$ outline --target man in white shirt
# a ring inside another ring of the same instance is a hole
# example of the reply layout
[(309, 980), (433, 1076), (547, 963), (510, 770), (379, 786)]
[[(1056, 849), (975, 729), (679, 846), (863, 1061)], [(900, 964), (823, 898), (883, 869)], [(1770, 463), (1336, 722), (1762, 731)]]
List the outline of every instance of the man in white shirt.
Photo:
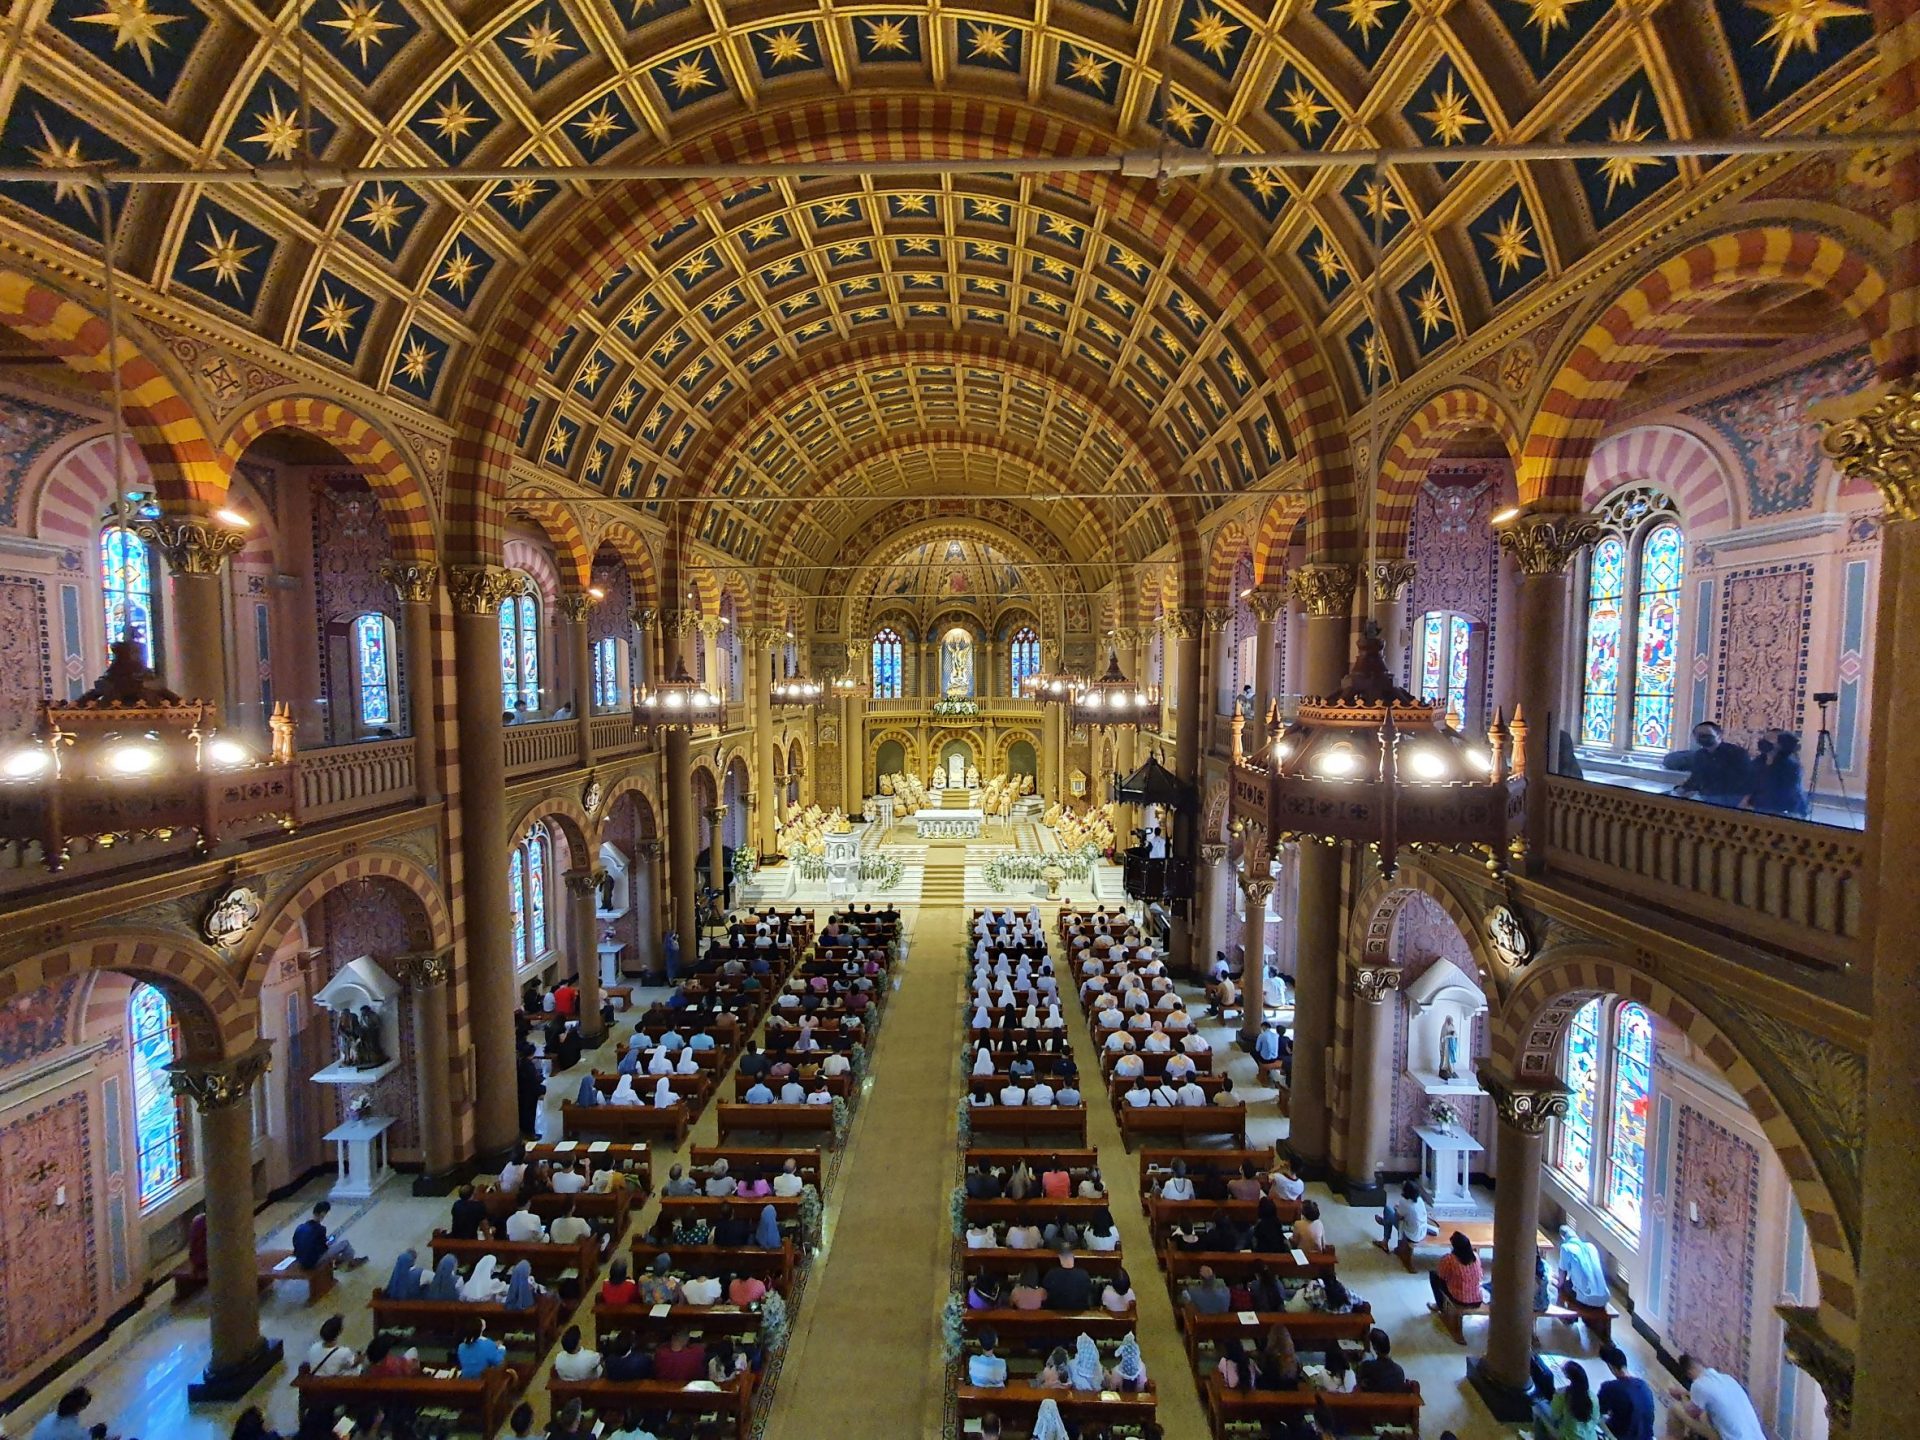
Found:
[(1018, 1106), (1025, 1103), (1026, 1095), (1024, 1089), (1009, 1079), (1009, 1083), (1000, 1090), (998, 1098), (1001, 1105), (1006, 1106)]
[(1103, 1048), (1110, 1056), (1133, 1052), (1136, 1047), (1135, 1040), (1124, 1030), (1115, 1030), (1104, 1043)]
[(555, 1377), (567, 1381), (586, 1381), (598, 1378), (602, 1372), (602, 1361), (599, 1353), (583, 1346), (580, 1326), (568, 1326), (561, 1339), (561, 1349), (555, 1356), (552, 1373)]
[(310, 1347), (307, 1362), (315, 1376), (336, 1376), (356, 1374), (360, 1367), (360, 1356), (350, 1347), (339, 1342), (344, 1323), (342, 1317), (334, 1314), (324, 1322), (319, 1332), (319, 1337)]
[(1689, 1382), (1686, 1391), (1673, 1386), (1669, 1394), (1678, 1404), (1672, 1412), (1682, 1433), (1724, 1440), (1767, 1440), (1750, 1398), (1736, 1380), (1689, 1355), (1681, 1355), (1678, 1368), (1681, 1376)]
[(682, 1293), (686, 1304), (696, 1306), (711, 1306), (718, 1303), (722, 1292), (719, 1280), (711, 1276), (689, 1277), (683, 1284)]
[(1168, 1054), (1172, 1049), (1171, 1037), (1157, 1025), (1143, 1038), (1142, 1047), (1147, 1054)]
[(1031, 1085), (1027, 1092), (1026, 1103), (1031, 1106), (1052, 1106), (1055, 1101), (1055, 1093), (1052, 1086), (1043, 1079)]
[(1164, 1083), (1153, 1086), (1151, 1093), (1151, 1104), (1156, 1107), (1174, 1108), (1181, 1103), (1177, 1089)]
[(1189, 1107), (1204, 1107), (1208, 1102), (1206, 1091), (1194, 1080), (1190, 1078), (1176, 1090), (1179, 1105)]
[(523, 1206), (508, 1217), (506, 1224), (506, 1238), (512, 1242), (538, 1242), (547, 1240), (546, 1230), (539, 1218), (529, 1209)]
[(850, 1061), (846, 1055), (838, 1052), (834, 1052), (826, 1056), (822, 1063), (821, 1073), (828, 1077), (836, 1077), (850, 1072)]
[(771, 1187), (774, 1195), (781, 1198), (793, 1198), (799, 1196), (804, 1188), (804, 1182), (798, 1171), (797, 1162), (790, 1157), (784, 1163), (781, 1172), (775, 1175), (771, 1183)]
[(1277, 1203), (1298, 1202), (1304, 1194), (1306, 1186), (1304, 1181), (1281, 1169), (1275, 1169), (1270, 1175), (1270, 1193)]
[(1194, 1074), (1197, 1068), (1192, 1058), (1185, 1054), (1176, 1052), (1169, 1055), (1164, 1067), (1164, 1074), (1169, 1081), (1178, 1083), (1184, 1081)]
[(1122, 1099), (1130, 1108), (1146, 1108), (1153, 1104), (1152, 1092), (1143, 1078), (1136, 1078), (1132, 1087), (1123, 1092)]
[(1143, 1076), (1145, 1067), (1143, 1059), (1138, 1054), (1128, 1053), (1123, 1055), (1115, 1062), (1113, 1073), (1116, 1078), (1133, 1080)]
[(779, 1094), (779, 1101), (783, 1104), (806, 1104), (806, 1090), (798, 1081), (790, 1079), (782, 1085)]
[(1181, 1042), (1181, 1049), (1190, 1055), (1196, 1056), (1209, 1054), (1211, 1049), (1210, 1042), (1196, 1031), (1188, 1034)]
[(551, 1187), (554, 1193), (563, 1195), (581, 1193), (588, 1188), (587, 1176), (581, 1170), (579, 1160), (570, 1165), (554, 1172), (551, 1178)]
[(592, 1227), (586, 1220), (575, 1214), (573, 1202), (569, 1200), (563, 1209), (562, 1214), (553, 1221), (548, 1232), (549, 1240), (557, 1244), (575, 1244), (592, 1234)]

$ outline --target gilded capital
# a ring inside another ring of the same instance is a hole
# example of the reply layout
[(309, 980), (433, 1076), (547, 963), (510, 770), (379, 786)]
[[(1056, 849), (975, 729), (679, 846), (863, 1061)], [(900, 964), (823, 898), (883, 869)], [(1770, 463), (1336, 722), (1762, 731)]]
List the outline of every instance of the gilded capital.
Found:
[(722, 616), (699, 616), (696, 627), (703, 636), (710, 639), (717, 638), (723, 629), (728, 628), (723, 622)]
[(1288, 580), (1291, 595), (1309, 617), (1322, 618), (1349, 615), (1357, 579), (1355, 567), (1339, 563), (1314, 563), (1301, 566), (1289, 573)]
[(604, 869), (595, 868), (583, 870), (568, 870), (564, 877), (566, 886), (569, 892), (577, 896), (595, 893), (606, 881), (607, 873)]
[(451, 947), (434, 951), (400, 955), (382, 961), (383, 967), (410, 989), (416, 990), (445, 985), (451, 977)]
[(1498, 1076), (1484, 1074), (1480, 1077), (1483, 1087), (1493, 1099), (1501, 1124), (1531, 1138), (1542, 1135), (1549, 1120), (1566, 1116), (1568, 1111), (1569, 1090), (1555, 1081), (1542, 1086), (1521, 1085)]
[(788, 639), (784, 628), (776, 625), (771, 625), (749, 632), (748, 640), (751, 646), (768, 655), (775, 653), (783, 647)]
[(168, 1080), (174, 1094), (189, 1097), (200, 1112), (205, 1113), (237, 1107), (246, 1103), (253, 1085), (270, 1068), (271, 1048), (266, 1040), (258, 1040), (251, 1048), (237, 1056), (217, 1061), (177, 1061), (167, 1067)]
[(1497, 532), (1499, 547), (1511, 557), (1523, 575), (1533, 577), (1565, 574), (1580, 551), (1598, 538), (1599, 524), (1594, 515), (1582, 513), (1545, 513), (1525, 515)]
[(676, 636), (684, 637), (699, 629), (700, 617), (698, 610), (689, 608), (669, 611), (665, 612), (665, 626)]
[(1190, 641), (1199, 635), (1205, 622), (1205, 612), (1196, 607), (1183, 607), (1166, 612), (1164, 616), (1164, 628), (1169, 638), (1181, 641)]
[(245, 546), (247, 535), (246, 530), (222, 526), (209, 520), (188, 516), (164, 516), (139, 522), (134, 528), (137, 535), (161, 548), (170, 568), (177, 574), (200, 577), (217, 576), (229, 558)]
[(651, 862), (660, 860), (665, 852), (664, 842), (658, 839), (645, 839), (637, 842), (635, 847), (637, 856), (641, 859)]
[(1232, 610), (1227, 607), (1208, 607), (1202, 613), (1203, 626), (1208, 633), (1219, 633), (1224, 631), (1232, 621)]
[(630, 610), (629, 620), (637, 629), (650, 630), (658, 626), (661, 613), (658, 608), (649, 606), (637, 606)]
[(1851, 479), (1870, 481), (1881, 494), (1886, 522), (1906, 522), (1920, 519), (1920, 381), (1910, 378), (1814, 406), (1808, 416), (1825, 427), (1820, 446), (1841, 472)]
[(448, 567), (447, 586), (457, 614), (483, 615), (495, 612), (506, 599), (518, 593), (521, 583), (512, 572), (502, 567), (490, 565), (453, 565)]
[(1273, 876), (1241, 875), (1238, 884), (1251, 906), (1264, 906), (1271, 896), (1275, 888), (1276, 882)]
[(566, 592), (559, 597), (559, 607), (564, 618), (575, 624), (584, 623), (590, 614), (594, 603), (593, 595), (585, 592)]
[(1414, 580), (1417, 570), (1416, 563), (1410, 559), (1375, 561), (1369, 569), (1370, 596), (1377, 603), (1390, 603), (1400, 598), (1400, 593)]
[(431, 602), (440, 567), (434, 562), (418, 563), (387, 562), (380, 565), (379, 575), (393, 590), (401, 603), (421, 604)]
[(1212, 867), (1222, 862), (1227, 856), (1229, 847), (1223, 844), (1213, 843), (1203, 843), (1198, 848), (1199, 859), (1204, 866)]
[(1775, 1307), (1784, 1327), (1783, 1339), (1788, 1359), (1818, 1383), (1825, 1398), (1831, 1429), (1837, 1435), (1846, 1435), (1851, 1427), (1855, 1361), (1852, 1351), (1828, 1333), (1821, 1323), (1819, 1308), (1783, 1304)]
[(708, 808), (704, 812), (705, 818), (712, 824), (717, 825), (724, 820), (728, 812), (728, 807), (723, 804)]
[(1358, 968), (1352, 974), (1352, 990), (1356, 1001), (1362, 1004), (1376, 1004), (1382, 1001), (1388, 993), (1399, 990), (1401, 981), (1401, 972), (1396, 966)]
[(1270, 624), (1283, 612), (1287, 601), (1287, 591), (1282, 587), (1262, 587), (1251, 590), (1244, 598), (1257, 623)]

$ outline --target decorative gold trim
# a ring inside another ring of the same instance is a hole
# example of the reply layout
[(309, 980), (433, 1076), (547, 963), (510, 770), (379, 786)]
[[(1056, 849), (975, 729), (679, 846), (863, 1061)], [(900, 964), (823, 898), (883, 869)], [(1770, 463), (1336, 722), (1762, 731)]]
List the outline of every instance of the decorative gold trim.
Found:
[(418, 563), (386, 562), (379, 567), (379, 575), (394, 591), (398, 600), (404, 604), (419, 604), (431, 602), (439, 574), (439, 565), (433, 562)]
[(1251, 590), (1244, 598), (1256, 621), (1262, 624), (1270, 624), (1284, 611), (1288, 597), (1287, 590), (1282, 587), (1262, 587)]
[(1317, 563), (1300, 566), (1288, 574), (1288, 583), (1291, 596), (1310, 618), (1344, 617), (1350, 614), (1353, 595), (1357, 584), (1357, 575), (1353, 566), (1339, 563)]
[(1523, 576), (1534, 577), (1565, 574), (1580, 551), (1598, 538), (1601, 526), (1593, 515), (1584, 513), (1525, 515), (1497, 532), (1499, 547), (1511, 557)]
[(504, 600), (519, 592), (519, 578), (504, 567), (489, 565), (450, 565), (447, 571), (447, 587), (456, 613), (466, 615), (483, 615), (495, 613)]
[(1410, 559), (1375, 561), (1369, 571), (1370, 594), (1375, 603), (1391, 603), (1400, 598), (1400, 592), (1413, 582), (1417, 572), (1416, 562)]
[(246, 1103), (253, 1084), (269, 1070), (271, 1061), (271, 1047), (267, 1041), (259, 1040), (248, 1050), (228, 1059), (212, 1061), (177, 1061), (167, 1067), (168, 1082), (175, 1094), (189, 1098), (202, 1114), (236, 1107)]
[(404, 985), (413, 990), (445, 985), (451, 978), (451, 946), (439, 950), (394, 956), (382, 962), (385, 968)]
[(1825, 427), (1821, 439), (1822, 450), (1849, 479), (1869, 481), (1881, 492), (1886, 522), (1909, 522), (1920, 518), (1920, 383), (1908, 379), (1871, 388), (1856, 395), (1836, 398), (1810, 407), (1807, 416)]
[(1199, 859), (1204, 866), (1211, 867), (1219, 864), (1225, 859), (1230, 849), (1226, 844), (1204, 843), (1198, 847)]
[(1208, 607), (1202, 613), (1202, 622), (1206, 632), (1216, 634), (1225, 630), (1232, 620), (1232, 610), (1227, 607)]
[(1205, 612), (1195, 607), (1183, 607), (1164, 613), (1163, 622), (1167, 636), (1175, 640), (1188, 641), (1195, 639), (1200, 633), (1205, 622)]
[(1401, 982), (1401, 972), (1396, 966), (1359, 968), (1352, 972), (1352, 991), (1357, 1002), (1363, 1004), (1376, 1004), (1382, 1001), (1389, 992), (1399, 991)]
[(162, 516), (157, 519), (142, 521), (134, 527), (137, 535), (161, 548), (170, 568), (177, 574), (199, 577), (217, 576), (229, 558), (244, 548), (248, 532), (218, 525), (206, 520), (187, 516)]
[(1539, 1086), (1522, 1085), (1498, 1076), (1482, 1074), (1482, 1086), (1492, 1098), (1501, 1124), (1531, 1138), (1543, 1134), (1549, 1120), (1564, 1117), (1568, 1112), (1570, 1091), (1557, 1082)]
[(595, 601), (591, 594), (583, 592), (566, 592), (559, 597), (559, 606), (562, 616), (572, 624), (582, 624), (587, 621)]
[(577, 896), (594, 893), (607, 879), (607, 872), (601, 868), (582, 870), (570, 870), (564, 873), (565, 886), (571, 894)]

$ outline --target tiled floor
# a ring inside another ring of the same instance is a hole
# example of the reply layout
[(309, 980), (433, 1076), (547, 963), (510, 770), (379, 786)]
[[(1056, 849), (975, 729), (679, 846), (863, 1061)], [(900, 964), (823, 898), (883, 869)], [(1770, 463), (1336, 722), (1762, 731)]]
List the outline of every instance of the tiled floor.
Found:
[[(86, 1382), (98, 1396), (93, 1418), (109, 1419), (120, 1434), (151, 1440), (211, 1440), (228, 1435), (239, 1405), (188, 1409), (184, 1387), (206, 1364), (206, 1297), (174, 1308), (164, 1287), (99, 1350), (8, 1419), (4, 1433), (23, 1437), (69, 1384)], [(1424, 1274), (1409, 1275), (1374, 1245), (1371, 1212), (1350, 1208), (1316, 1185), (1330, 1239), (1341, 1249), (1341, 1276), (1368, 1298), (1395, 1340), (1395, 1355), (1421, 1385), (1427, 1403), (1421, 1431), (1432, 1438), (1450, 1429), (1462, 1440), (1507, 1440), (1515, 1431), (1492, 1420), (1465, 1381), (1464, 1360), (1484, 1345), (1484, 1321), (1468, 1319), (1466, 1348), (1456, 1345), (1425, 1308), (1430, 1295)], [(263, 1328), (286, 1342), (290, 1372), (328, 1313), (345, 1317), (347, 1343), (362, 1347), (371, 1336), (367, 1297), (384, 1281), (399, 1250), (421, 1243), (446, 1214), (445, 1201), (413, 1198), (397, 1183), (377, 1200), (359, 1207), (335, 1206), (334, 1223), (372, 1263), (343, 1275), (329, 1304), (308, 1310), (297, 1286), (280, 1286), (263, 1298)], [(1251, 1109), (1250, 1142), (1260, 1144), (1285, 1137), (1286, 1127), (1248, 1057), (1232, 1050), (1229, 1028), (1207, 1029)], [(324, 1193), (326, 1181), (317, 1179), (301, 1195), (270, 1207), (257, 1220), (262, 1244), (282, 1244), (307, 1205)], [(1142, 1307), (1142, 1341), (1150, 1356), (1179, 1355), (1169, 1308)], [(773, 1434), (818, 1434), (787, 1408), (803, 1402), (807, 1387), (788, 1379), (774, 1394)], [(933, 1167), (925, 1195), (889, 1195), (890, 1204), (925, 1215), (945, 1213), (950, 1173)], [(255, 1393), (272, 1424), (290, 1431), (295, 1423), (293, 1394), (283, 1372)], [(1192, 1380), (1179, 1363), (1162, 1363), (1155, 1374), (1162, 1392), (1186, 1388), (1172, 1412), (1193, 1422)], [(1582, 1334), (1541, 1325), (1540, 1338), (1546, 1349), (1587, 1354), (1595, 1381), (1604, 1378)], [(799, 1324), (827, 1310), (825, 1287), (846, 1273), (828, 1260), (800, 1311)], [(928, 1093), (929, 1124), (949, 1126), (958, 1071), (949, 1065), (937, 1099)], [(835, 1414), (835, 1440), (870, 1434), (856, 1405)], [(1131, 1201), (1135, 1167), (1117, 1158), (1109, 1173), (1117, 1202)], [(1615, 1332), (1637, 1366), (1652, 1362), (1647, 1349), (1624, 1322)], [(827, 1197), (829, 1235), (836, 1229), (848, 1186)], [(931, 1365), (897, 1371), (907, 1384), (923, 1384), (939, 1367)], [(887, 1048), (879, 1049), (872, 1084), (887, 1086)], [(703, 1144), (711, 1139), (715, 1117), (710, 1113), (694, 1133)], [(944, 1249), (935, 1246), (926, 1263), (938, 1267), (944, 1284)], [(530, 1391), (542, 1413), (540, 1376)], [(574, 1087), (564, 1083), (551, 1086), (554, 1098)], [(1148, 1270), (1142, 1285), (1160, 1283)]]

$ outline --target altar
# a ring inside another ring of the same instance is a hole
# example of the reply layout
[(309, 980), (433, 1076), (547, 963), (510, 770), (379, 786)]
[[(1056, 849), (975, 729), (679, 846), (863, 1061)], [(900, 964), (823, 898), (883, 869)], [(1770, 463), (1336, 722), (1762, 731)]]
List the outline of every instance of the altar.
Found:
[(919, 839), (973, 839), (981, 837), (986, 813), (976, 805), (950, 806), (944, 800), (940, 806), (919, 809), (912, 817)]

